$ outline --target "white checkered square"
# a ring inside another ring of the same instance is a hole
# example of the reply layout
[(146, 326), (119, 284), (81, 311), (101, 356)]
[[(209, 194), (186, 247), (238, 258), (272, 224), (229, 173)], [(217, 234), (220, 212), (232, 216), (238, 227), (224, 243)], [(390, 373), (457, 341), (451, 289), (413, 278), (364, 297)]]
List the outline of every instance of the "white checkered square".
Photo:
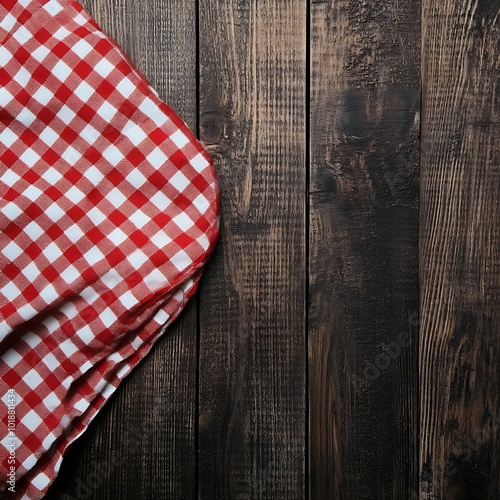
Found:
[[(42, 419), (35, 410), (30, 410), (29, 412), (20, 419), (20, 421), (23, 425), (29, 429), (34, 430), (44, 421)], [(31, 387), (32, 389), (35, 387)]]
[(158, 169), (163, 165), (165, 164), (168, 159), (168, 158), (164, 153), (159, 147), (156, 147), (146, 158), (149, 163), (156, 169)]
[(107, 59), (103, 58), (94, 66), (94, 71), (96, 71), (101, 77), (105, 78), (113, 71), (114, 67)]
[(53, 146), (56, 141), (58, 141), (59, 137), (59, 135), (50, 127), (48, 126), (44, 128), (39, 137), (39, 139), (45, 143), (49, 147)]
[(71, 49), (79, 58), (84, 59), (91, 52), (92, 48), (92, 47), (85, 39), (81, 39), (72, 45)]
[(23, 382), (27, 384), (33, 390), (37, 388), (43, 381), (41, 377), (35, 369), (31, 369), (23, 378)]
[(52, 70), (52, 74), (62, 82), (66, 80), (70, 75), (72, 71), (70, 67), (62, 60), (59, 60), (54, 66)]
[(31, 56), (39, 62), (41, 62), (50, 54), (50, 50), (46, 47), (42, 45), (32, 52)]
[(74, 92), (76, 96), (80, 98), (83, 102), (88, 102), (90, 98), (94, 95), (95, 92), (93, 88), (84, 81), (75, 89), (75, 91)]
[(106, 100), (99, 108), (96, 112), (104, 121), (109, 122), (114, 117), (117, 112), (117, 109), (108, 102)]
[(0, 106), (2, 107), (6, 107), (14, 98), (14, 96), (5, 88), (1, 88), (0, 86)]
[(57, 0), (50, 0), (50, 1), (46, 3), (43, 7), (47, 12), (53, 16), (54, 16), (63, 10), (62, 6), (59, 4)]
[(15, 185), (19, 180), (21, 177), (16, 173), (12, 170), (8, 169), (10, 170), (7, 170), (2, 174), (0, 178), (0, 182), (4, 183), (7, 187), (11, 187)]
[(21, 360), (22, 362), (22, 357), (17, 351), (13, 349), (9, 349), (2, 357), (2, 360), (5, 364), (11, 368), (15, 367)]

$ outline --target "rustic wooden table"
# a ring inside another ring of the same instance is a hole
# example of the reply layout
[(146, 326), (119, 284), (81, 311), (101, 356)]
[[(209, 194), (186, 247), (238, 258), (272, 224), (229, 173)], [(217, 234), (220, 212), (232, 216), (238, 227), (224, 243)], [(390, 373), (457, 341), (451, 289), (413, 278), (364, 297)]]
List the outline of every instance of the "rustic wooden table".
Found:
[(141, 499), (433, 499), (500, 499), (500, 170), (499, 5), (497, 0), (285, 0), (84, 0), (84, 4), (107, 33), (118, 41), (163, 97), (199, 135), (216, 164), (222, 191), (221, 238), (196, 299), (106, 406), (64, 460), (61, 473), (47, 498)]

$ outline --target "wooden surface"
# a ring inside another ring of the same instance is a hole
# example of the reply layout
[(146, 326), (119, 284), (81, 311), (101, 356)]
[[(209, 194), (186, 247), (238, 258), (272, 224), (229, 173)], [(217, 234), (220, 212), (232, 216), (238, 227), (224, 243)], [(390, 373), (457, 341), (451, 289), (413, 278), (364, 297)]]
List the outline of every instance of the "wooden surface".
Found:
[(222, 208), (221, 241), (206, 277), (207, 286), (200, 293), (199, 448), (198, 494), (201, 498), (228, 499), (274, 498), (294, 499), (303, 497), (305, 484), (305, 386), (306, 371), (305, 328), (305, 278), (306, 217), (304, 198), (306, 182), (305, 132), (306, 0), (289, 0), (285, 9), (281, 1), (245, 2), (200, 0), (200, 137), (217, 164), (223, 193)]
[(222, 191), (221, 238), (195, 299), (139, 367), (131, 374), (68, 454), (47, 498), (140, 499), (396, 499), (500, 499), (500, 218), (499, 4), (497, 0), (364, 0), (286, 0), (142, 0), (84, 0), (84, 4), (108, 34), (114, 37), (167, 101), (198, 134), (215, 162)]
[(419, 5), (411, 0), (369, 0), (360, 5), (347, 0), (311, 4), (311, 75), (310, 271), (309, 362), (311, 498), (388, 499), (406, 498), (409, 487), (417, 487), (417, 400), (416, 341), (418, 310), (418, 258), (419, 80)]
[(421, 444), (420, 451), (421, 497), (427, 499), (500, 499), (500, 172), (500, 72), (499, 47), (500, 35), (499, 2), (464, 0), (459, 2), (423, 0), (422, 116), (421, 223), (421, 251), (420, 422)]

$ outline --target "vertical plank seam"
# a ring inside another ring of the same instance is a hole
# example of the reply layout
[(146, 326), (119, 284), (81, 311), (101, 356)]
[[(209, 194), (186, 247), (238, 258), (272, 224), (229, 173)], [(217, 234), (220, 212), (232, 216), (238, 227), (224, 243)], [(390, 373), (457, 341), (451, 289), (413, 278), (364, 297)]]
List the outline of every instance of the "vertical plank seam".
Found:
[(304, 451), (305, 455), (304, 466), (305, 486), (305, 499), (309, 500), (310, 496), (310, 460), (309, 456), (310, 448), (310, 420), (309, 397), (309, 306), (310, 302), (309, 293), (309, 284), (310, 276), (309, 267), (310, 233), (310, 161), (311, 157), (310, 148), (310, 102), (311, 76), (310, 72), (311, 38), (311, 4), (310, 0), (306, 0), (305, 59), (305, 164), (306, 171), (305, 176), (305, 252), (304, 260), (305, 288), (304, 306), (305, 350), (305, 423)]
[[(194, 471), (194, 500), (200, 497), (199, 476), (199, 451), (200, 447), (199, 434), (200, 394), (200, 378), (201, 334), (201, 308), (200, 293), (198, 292), (196, 299), (196, 353), (195, 357), (196, 361), (195, 394), (194, 434), (194, 454), (195, 458)], [(195, 57), (195, 119), (195, 133), (198, 139), (200, 139), (200, 102), (201, 98), (200, 94), (201, 90), (200, 77), (200, 9), (199, 0), (194, 0), (195, 16), (195, 25), (196, 39), (195, 48), (196, 52)]]
[[(424, 100), (423, 81), (424, 43), (424, 22), (423, 1), (419, 0), (420, 16), (420, 60), (419, 65), (420, 69), (419, 74), (420, 98), (419, 106), (420, 120), (419, 124), (418, 173), (418, 185), (419, 187), (417, 196), (418, 216), (418, 222), (417, 266), (418, 270), (417, 274), (418, 314), (415, 344), (416, 370), (416, 407), (415, 411), (416, 415), (416, 427), (413, 431), (416, 438), (416, 448), (414, 458), (416, 460), (414, 478), (417, 498), (421, 498), (421, 483), (420, 479), (421, 471), (421, 434), (420, 430), (421, 420), (421, 390), (420, 369), (421, 365), (420, 354), (420, 343), (422, 323), (421, 282), (421, 255), (422, 236), (421, 213), (422, 172), (423, 126)], [(411, 498), (415, 497), (412, 492)]]

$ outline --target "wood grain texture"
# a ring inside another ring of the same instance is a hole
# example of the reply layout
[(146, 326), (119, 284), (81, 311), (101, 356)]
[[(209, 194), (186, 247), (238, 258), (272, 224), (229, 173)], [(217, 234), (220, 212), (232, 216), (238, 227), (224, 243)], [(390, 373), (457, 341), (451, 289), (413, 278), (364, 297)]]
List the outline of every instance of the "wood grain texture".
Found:
[(419, 4), (410, 0), (369, 0), (361, 3), (344, 0), (312, 1), (311, 10), (310, 204), (309, 375), (310, 421), (310, 499), (406, 499), (418, 483), (416, 326), (418, 318), (418, 211), (419, 115)]
[(305, 190), (306, 183), (305, 140), (306, 0), (262, 0), (200, 0), (200, 134), (217, 166), (222, 192), (221, 240), (205, 278), (206, 286), (200, 296), (200, 329), (199, 499), (299, 499), (304, 497), (305, 471)]
[[(197, 340), (196, 305), (193, 299), (176, 323), (155, 346), (153, 350), (126, 380), (64, 460), (61, 472), (47, 498), (151, 499), (162, 498), (193, 498), (195, 494), (195, 448)], [(147, 0), (136, 2), (116, 0), (99, 0), (82, 2), (107, 34), (116, 39), (166, 102), (181, 116), (194, 131), (196, 125), (196, 14), (195, 1)]]
[(490, 500), (500, 498), (500, 176), (500, 98), (499, 75), (500, 5), (496, 0), (422, 1), (422, 78), (423, 82), (421, 198), (421, 308), (420, 365), (421, 499), (475, 499)]

